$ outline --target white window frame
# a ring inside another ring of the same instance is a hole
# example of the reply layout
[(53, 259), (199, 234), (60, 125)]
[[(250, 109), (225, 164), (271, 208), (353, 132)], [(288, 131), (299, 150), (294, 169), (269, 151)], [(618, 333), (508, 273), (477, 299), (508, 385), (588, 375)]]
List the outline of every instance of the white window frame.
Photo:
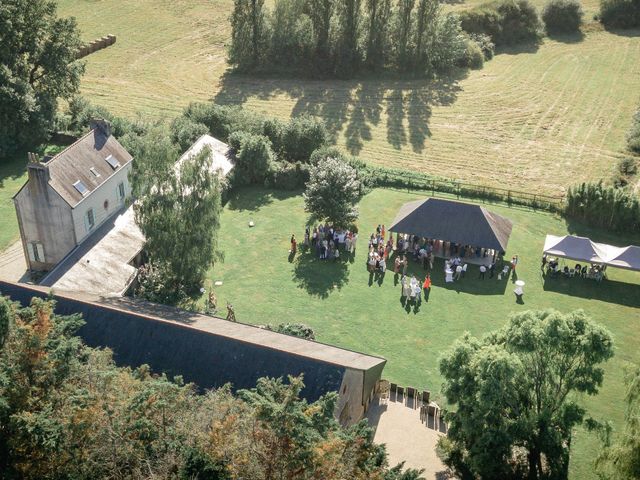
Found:
[(45, 255), (43, 245), (39, 242), (28, 242), (27, 245), (27, 250), (29, 259), (31, 262), (35, 262), (44, 263), (45, 261)]

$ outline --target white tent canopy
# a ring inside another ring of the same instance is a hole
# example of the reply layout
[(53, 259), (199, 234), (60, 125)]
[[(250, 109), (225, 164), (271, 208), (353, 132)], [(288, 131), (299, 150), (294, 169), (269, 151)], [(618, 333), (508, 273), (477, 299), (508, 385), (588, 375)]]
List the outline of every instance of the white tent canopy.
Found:
[(592, 242), (589, 238), (569, 235), (561, 236), (547, 235), (545, 241), (543, 252), (546, 254), (578, 261), (608, 265), (613, 267), (630, 269), (640, 271), (640, 247), (636, 246), (618, 247), (600, 243)]

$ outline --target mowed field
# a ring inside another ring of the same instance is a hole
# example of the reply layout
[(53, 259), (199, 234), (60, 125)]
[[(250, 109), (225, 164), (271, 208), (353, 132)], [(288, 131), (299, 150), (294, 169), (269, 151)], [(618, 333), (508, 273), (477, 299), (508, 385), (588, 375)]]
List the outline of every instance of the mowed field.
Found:
[[(231, 0), (204, 1), (139, 0), (131, 3), (113, 0), (59, 0), (60, 13), (75, 16), (86, 40), (110, 33), (118, 35), (116, 45), (89, 57), (82, 87), (82, 94), (118, 114), (129, 116), (172, 117), (191, 101), (213, 99), (222, 104), (236, 104), (282, 118), (306, 113), (324, 118), (338, 145), (372, 163), (416, 170), (469, 182), (553, 194), (563, 193), (573, 183), (610, 176), (624, 147), (625, 135), (640, 97), (640, 31), (610, 33), (590, 25), (585, 36), (546, 40), (540, 46), (500, 53), (481, 70), (455, 73), (435, 81), (374, 78), (340, 81), (242, 77), (228, 73), (225, 61), (225, 46), (229, 39), (228, 17), (232, 4)], [(589, 0), (585, 5), (588, 22), (597, 9), (597, 1)], [(470, 8), (476, 1), (447, 6), (452, 9)], [(539, 8), (545, 1), (535, 0)]]

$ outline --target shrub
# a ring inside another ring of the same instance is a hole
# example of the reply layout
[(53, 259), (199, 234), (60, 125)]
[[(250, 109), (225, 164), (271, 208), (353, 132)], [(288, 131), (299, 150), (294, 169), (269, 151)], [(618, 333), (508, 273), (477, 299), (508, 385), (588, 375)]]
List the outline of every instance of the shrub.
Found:
[(618, 166), (618, 170), (621, 175), (632, 176), (636, 174), (638, 170), (637, 163), (636, 159), (632, 157), (625, 157), (619, 161)]
[(314, 330), (310, 327), (304, 324), (298, 323), (281, 323), (276, 326), (268, 324), (264, 328), (268, 330), (301, 338), (308, 340), (315, 340), (315, 335)]
[(309, 165), (299, 162), (294, 163), (286, 162), (278, 162), (271, 174), (269, 181), (269, 186), (282, 190), (295, 190), (303, 188), (306, 183), (309, 179)]
[(601, 0), (599, 17), (602, 24), (609, 28), (619, 28), (623, 29), (640, 27), (640, 0)]
[(343, 152), (338, 148), (334, 146), (325, 146), (315, 150), (311, 155), (309, 159), (309, 164), (316, 165), (320, 161), (329, 158), (334, 158), (345, 161), (346, 158)]
[(233, 170), (233, 184), (263, 184), (272, 173), (275, 166), (275, 156), (268, 138), (262, 135), (257, 135), (241, 132), (237, 132), (231, 138), (231, 144), (233, 149), (237, 152), (235, 166)]
[(170, 128), (172, 141), (178, 145), (179, 145), (181, 153), (185, 151), (199, 138), (203, 135), (209, 133), (209, 130), (207, 126), (201, 123), (195, 121), (190, 118), (183, 116), (178, 116), (172, 123)]
[(484, 54), (480, 46), (474, 41), (470, 39), (467, 41), (466, 48), (464, 54), (460, 61), (459, 66), (464, 67), (468, 67), (474, 69), (480, 69), (483, 67), (484, 59)]
[(640, 109), (638, 109), (634, 116), (632, 120), (632, 125), (627, 135), (627, 146), (629, 150), (636, 153), (640, 153)]
[(326, 145), (328, 136), (324, 121), (308, 116), (301, 116), (303, 117), (292, 118), (285, 127), (282, 138), (282, 154), (284, 158), (290, 161), (301, 161), (308, 162), (310, 157), (314, 150)]
[(194, 122), (203, 124), (208, 128), (211, 135), (222, 141), (227, 141), (230, 134), (235, 131), (241, 130), (257, 134), (262, 133), (262, 119), (258, 116), (252, 114), (237, 106), (216, 105), (210, 102), (208, 103), (191, 103), (182, 115)]
[(492, 59), (495, 53), (495, 46), (491, 39), (488, 35), (484, 34), (470, 34), (469, 37), (479, 46), (482, 51), (484, 55), (484, 59), (488, 60)]
[(498, 0), (498, 1), (481, 5), (474, 9), (462, 12), (460, 18), (462, 29), (470, 34), (487, 34), (497, 46), (513, 45), (528, 42), (536, 42), (540, 39), (541, 24), (535, 7), (527, 0)]
[(583, 14), (581, 3), (577, 0), (550, 0), (545, 6), (542, 12), (542, 19), (545, 25), (545, 28), (548, 34), (571, 33), (577, 32), (582, 24)]
[(601, 182), (596, 183), (583, 183), (569, 189), (565, 211), (566, 215), (580, 219), (593, 226), (608, 228), (616, 231), (635, 232), (640, 232), (640, 200), (634, 194), (623, 189), (606, 186)]

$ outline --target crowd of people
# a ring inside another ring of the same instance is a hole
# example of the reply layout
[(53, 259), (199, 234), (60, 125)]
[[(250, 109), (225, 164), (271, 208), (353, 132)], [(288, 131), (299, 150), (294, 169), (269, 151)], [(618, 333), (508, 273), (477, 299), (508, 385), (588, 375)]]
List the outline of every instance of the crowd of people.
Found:
[[(354, 255), (358, 236), (357, 232), (346, 229), (336, 228), (328, 224), (320, 224), (313, 227), (313, 229), (306, 227), (303, 242), (303, 246), (305, 250), (314, 249), (318, 258), (322, 260), (339, 260), (342, 250), (343, 254)], [(291, 243), (290, 254), (296, 255), (297, 247), (297, 241), (294, 234), (291, 235)]]
[(594, 279), (601, 282), (606, 274), (606, 265), (602, 265), (593, 263), (589, 265), (582, 265), (577, 262), (573, 268), (571, 268), (567, 265), (560, 269), (558, 258), (549, 257), (545, 253), (542, 258), (541, 270), (544, 272), (546, 266), (546, 273), (555, 278), (561, 275), (568, 278), (576, 276), (585, 278)]

